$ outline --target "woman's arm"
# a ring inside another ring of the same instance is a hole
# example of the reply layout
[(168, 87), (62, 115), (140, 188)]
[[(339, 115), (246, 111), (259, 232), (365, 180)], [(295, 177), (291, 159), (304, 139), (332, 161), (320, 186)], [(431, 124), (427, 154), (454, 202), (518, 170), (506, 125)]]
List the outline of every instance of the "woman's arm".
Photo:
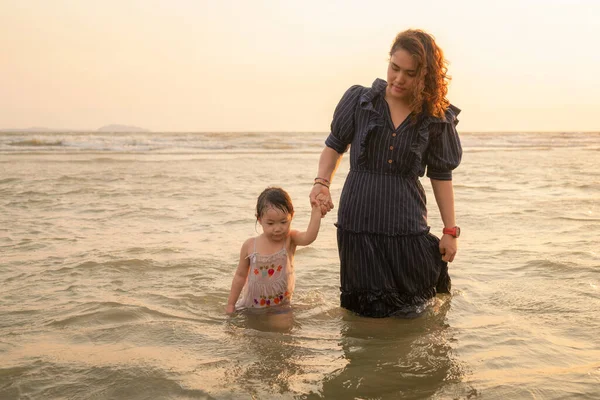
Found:
[(240, 252), (240, 256), (238, 266), (235, 273), (232, 283), (230, 292), (226, 308), (226, 313), (230, 314), (235, 311), (235, 304), (237, 301), (245, 283), (247, 278), (250, 264), (249, 260), (247, 257), (248, 252), (247, 250), (249, 241), (253, 239), (248, 239), (242, 246)]
[[(440, 213), (445, 228), (450, 228), (456, 225), (455, 217), (454, 198), (454, 194), (452, 180), (441, 180), (431, 179), (432, 186), (434, 194)], [(440, 240), (439, 248), (442, 255), (443, 260), (449, 262), (453, 261), (457, 251), (457, 238), (447, 234), (444, 234)]]
[[(318, 175), (317, 177), (326, 179), (331, 183), (334, 175), (338, 167), (342, 157), (342, 154), (331, 148), (326, 146), (323, 150), (321, 154), (318, 166)], [(334, 207), (330, 193), (329, 188), (319, 184), (315, 184), (310, 193), (310, 203), (315, 206), (320, 206), (322, 216), (323, 216)]]
[(303, 232), (296, 231), (292, 236), (293, 243), (298, 246), (304, 246), (308, 245), (312, 243), (316, 240), (319, 230), (321, 221), (321, 210), (320, 206), (314, 205), (312, 206), (311, 216), (307, 230)]

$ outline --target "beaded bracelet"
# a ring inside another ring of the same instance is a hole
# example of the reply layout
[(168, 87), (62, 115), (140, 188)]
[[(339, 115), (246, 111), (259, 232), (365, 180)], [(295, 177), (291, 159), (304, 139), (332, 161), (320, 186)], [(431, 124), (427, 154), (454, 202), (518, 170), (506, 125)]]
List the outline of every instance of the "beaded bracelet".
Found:
[(328, 184), (330, 184), (330, 181), (328, 179), (319, 177), (317, 177), (313, 180), (318, 181), (316, 180), (321, 180), (327, 183)]
[(330, 187), (330, 184), (329, 180), (325, 179), (326, 178), (322, 178), (316, 177), (318, 178), (315, 178), (313, 186), (316, 184), (319, 184), (328, 188)]
[(313, 186), (319, 184), (317, 185), (321, 185), (327, 187), (329, 189), (330, 186), (327, 184), (323, 182), (319, 181), (315, 181), (313, 185)]

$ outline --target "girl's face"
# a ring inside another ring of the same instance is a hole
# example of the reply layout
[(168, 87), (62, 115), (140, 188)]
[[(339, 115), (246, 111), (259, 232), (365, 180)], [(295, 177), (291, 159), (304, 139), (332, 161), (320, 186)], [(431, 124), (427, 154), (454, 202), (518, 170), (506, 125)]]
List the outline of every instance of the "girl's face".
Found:
[(388, 85), (386, 89), (386, 96), (405, 102), (409, 103), (416, 83), (417, 63), (409, 52), (401, 48), (393, 53), (390, 59), (387, 74), (387, 81)]
[(262, 226), (264, 234), (266, 235), (268, 239), (277, 242), (285, 240), (290, 231), (292, 218), (290, 214), (282, 211), (282, 210), (269, 206), (266, 209), (258, 219), (259, 224)]

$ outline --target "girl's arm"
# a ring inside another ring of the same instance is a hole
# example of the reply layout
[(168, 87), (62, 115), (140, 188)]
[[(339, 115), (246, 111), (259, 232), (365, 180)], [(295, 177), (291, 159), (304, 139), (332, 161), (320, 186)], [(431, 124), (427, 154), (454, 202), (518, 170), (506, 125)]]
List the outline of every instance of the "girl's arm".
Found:
[(310, 244), (314, 242), (317, 237), (319, 231), (321, 220), (321, 207), (317, 205), (312, 206), (311, 216), (307, 230), (304, 232), (294, 231), (291, 236), (294, 245), (299, 246), (305, 246)]
[[(317, 177), (326, 179), (330, 182), (332, 182), (334, 174), (338, 167), (342, 157), (342, 154), (331, 148), (326, 146), (323, 150), (320, 157), (318, 167), (318, 175)], [(310, 194), (310, 201), (312, 205), (317, 205), (321, 207), (323, 216), (333, 208), (333, 204), (330, 193), (329, 188), (319, 184), (314, 185)], [(319, 201), (323, 199), (323, 204)]]
[[(432, 186), (433, 190), (443, 223), (445, 228), (450, 228), (456, 226), (455, 217), (453, 185), (451, 180), (441, 180), (431, 179)], [(457, 239), (450, 235), (444, 234), (441, 239), (439, 244), (440, 252), (443, 256), (442, 259), (447, 262), (451, 262), (453, 261), (457, 251)]]
[(229, 296), (226, 308), (226, 313), (230, 314), (235, 311), (235, 304), (238, 299), (242, 289), (246, 281), (248, 274), (250, 263), (249, 259), (247, 258), (249, 241), (253, 239), (248, 239), (242, 246), (240, 253), (239, 263), (237, 268), (233, 279)]

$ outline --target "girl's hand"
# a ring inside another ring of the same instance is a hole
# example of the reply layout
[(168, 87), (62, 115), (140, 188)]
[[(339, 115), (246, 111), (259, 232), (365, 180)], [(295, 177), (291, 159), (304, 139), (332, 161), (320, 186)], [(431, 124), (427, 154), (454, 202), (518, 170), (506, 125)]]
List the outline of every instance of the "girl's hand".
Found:
[(314, 184), (309, 196), (310, 200), (312, 206), (319, 206), (321, 209), (321, 213), (324, 217), (330, 210), (334, 208), (329, 189), (325, 186), (318, 184)]
[(235, 305), (227, 305), (226, 308), (226, 312), (227, 314), (231, 314), (235, 312)]
[(440, 240), (439, 245), (439, 250), (442, 255), (442, 260), (448, 262), (452, 262), (457, 252), (457, 239), (450, 235), (444, 234)]

